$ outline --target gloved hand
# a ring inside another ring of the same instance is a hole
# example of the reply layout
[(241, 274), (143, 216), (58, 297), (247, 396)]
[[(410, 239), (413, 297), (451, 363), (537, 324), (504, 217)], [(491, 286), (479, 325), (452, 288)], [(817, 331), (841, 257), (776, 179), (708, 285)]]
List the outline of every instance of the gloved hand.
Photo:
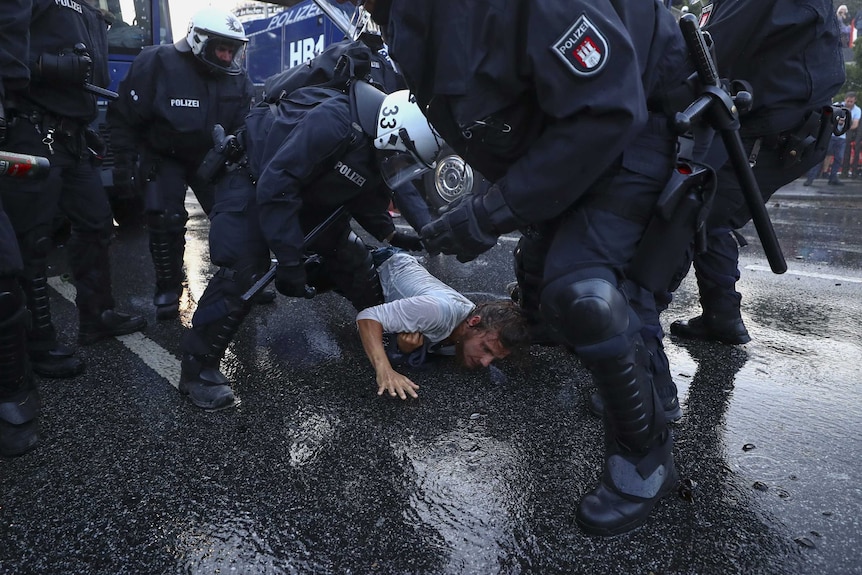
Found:
[(44, 79), (70, 83), (76, 85), (82, 85), (89, 80), (92, 60), (88, 54), (69, 53), (43, 54), (38, 59), (35, 74)]
[(437, 219), (424, 226), (421, 231), (422, 240), (429, 253), (436, 252), (453, 255), (462, 263), (470, 261), (496, 245), (498, 234), (492, 228), (482, 203), (482, 196), (475, 196), (468, 194), (456, 201)]
[(421, 238), (414, 234), (408, 233), (395, 232), (389, 240), (389, 244), (398, 248), (410, 251), (422, 251), (424, 248)]
[(305, 268), (302, 264), (288, 265), (283, 265), (279, 264), (276, 269), (276, 276), (275, 281), (276, 289), (281, 293), (290, 297), (301, 297), (310, 298), (315, 295), (314, 289), (306, 285), (307, 280)]

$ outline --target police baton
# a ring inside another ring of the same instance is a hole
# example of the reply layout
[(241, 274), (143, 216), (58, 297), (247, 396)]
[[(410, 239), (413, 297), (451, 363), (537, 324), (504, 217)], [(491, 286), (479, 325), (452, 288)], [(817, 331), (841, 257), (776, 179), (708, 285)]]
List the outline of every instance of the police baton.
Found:
[(104, 98), (113, 101), (117, 100), (119, 97), (118, 93), (95, 85), (84, 81), (82, 88), (87, 92)]
[[(318, 237), (346, 212), (346, 207), (343, 205), (338, 207), (335, 211), (308, 233), (303, 240), (303, 250), (307, 249), (316, 241)], [(272, 282), (275, 277), (277, 268), (277, 264), (273, 264), (268, 271), (247, 290), (240, 298), (245, 305), (261, 292)], [(314, 293), (313, 288), (306, 288), (311, 290), (306, 297), (313, 297)]]
[(680, 18), (679, 24), (701, 85), (701, 95), (683, 112), (676, 114), (674, 121), (679, 132), (688, 131), (695, 120), (703, 115), (712, 128), (719, 132), (740, 185), (754, 224), (772, 271), (777, 274), (785, 273), (787, 265), (750, 164), (739, 132), (738, 105), (749, 104), (751, 96), (748, 92), (740, 92), (736, 100), (722, 87), (715, 63), (711, 56), (696, 17), (692, 14), (686, 14)]
[(43, 179), (47, 177), (50, 172), (50, 163), (48, 159), (44, 157), (16, 153), (4, 151), (0, 151), (0, 177), (5, 178), (36, 179)]

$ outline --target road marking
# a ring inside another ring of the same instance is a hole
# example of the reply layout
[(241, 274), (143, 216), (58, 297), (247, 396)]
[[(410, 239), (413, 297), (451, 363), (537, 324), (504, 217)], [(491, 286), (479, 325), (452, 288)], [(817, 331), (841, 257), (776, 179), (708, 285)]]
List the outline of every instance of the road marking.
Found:
[[(128, 335), (114, 336), (148, 366), (177, 388), (181, 371), (181, 365), (179, 360), (158, 344), (141, 333), (137, 332)], [(75, 286), (61, 275), (48, 278), (48, 284), (63, 297), (74, 304), (76, 295)]]
[[(787, 270), (783, 275), (793, 275), (812, 278), (846, 282), (851, 283), (862, 283), (862, 278), (858, 278), (818, 273), (797, 271), (793, 270)], [(743, 268), (747, 270), (772, 272), (771, 268), (767, 266), (757, 265), (750, 265)]]

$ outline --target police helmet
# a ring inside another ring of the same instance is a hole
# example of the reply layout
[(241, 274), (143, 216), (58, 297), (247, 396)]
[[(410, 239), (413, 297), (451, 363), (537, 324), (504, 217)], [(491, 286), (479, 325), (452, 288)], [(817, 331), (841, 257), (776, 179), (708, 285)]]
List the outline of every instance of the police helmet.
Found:
[(244, 56), (248, 39), (245, 35), (243, 25), (233, 14), (213, 8), (205, 8), (196, 13), (189, 22), (188, 32), (185, 38), (178, 41), (175, 45), (180, 51), (191, 51), (197, 58), (214, 71), (230, 75), (238, 75), (243, 72)]
[(382, 151), (381, 174), (389, 187), (394, 188), (403, 183), (413, 179), (432, 168), (443, 143), (442, 139), (430, 124), (408, 90), (399, 90), (388, 95), (364, 81), (354, 81), (352, 86), (358, 119), (364, 132), (373, 138), (375, 149)]

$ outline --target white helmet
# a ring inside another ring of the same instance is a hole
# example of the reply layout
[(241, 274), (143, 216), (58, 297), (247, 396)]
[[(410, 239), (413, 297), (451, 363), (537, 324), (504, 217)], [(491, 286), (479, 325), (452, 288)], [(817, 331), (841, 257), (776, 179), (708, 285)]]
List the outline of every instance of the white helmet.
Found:
[[(204, 63), (216, 71), (230, 75), (240, 75), (243, 71), (244, 56), (248, 39), (245, 35), (243, 25), (234, 14), (213, 8), (205, 8), (196, 13), (190, 21), (186, 38), (181, 40), (175, 44), (181, 51), (191, 50), (194, 55)], [(186, 50), (182, 49), (184, 42), (187, 46)]]
[(432, 168), (443, 143), (442, 139), (433, 128), (416, 103), (409, 90), (400, 90), (387, 95), (366, 82), (357, 81), (353, 83), (358, 117), (363, 130), (373, 138), (375, 148), (384, 152), (389, 152), (381, 165), (381, 174), (391, 189), (413, 178)]

